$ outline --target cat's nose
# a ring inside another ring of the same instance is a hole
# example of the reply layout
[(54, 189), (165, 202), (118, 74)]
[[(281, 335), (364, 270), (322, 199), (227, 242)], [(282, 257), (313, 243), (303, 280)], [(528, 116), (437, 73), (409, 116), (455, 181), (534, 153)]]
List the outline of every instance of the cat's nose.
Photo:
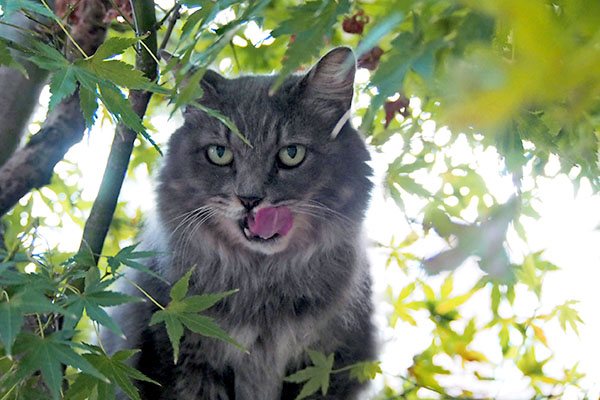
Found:
[(259, 197), (241, 196), (237, 196), (241, 203), (248, 211), (250, 210), (259, 204), (263, 199)]

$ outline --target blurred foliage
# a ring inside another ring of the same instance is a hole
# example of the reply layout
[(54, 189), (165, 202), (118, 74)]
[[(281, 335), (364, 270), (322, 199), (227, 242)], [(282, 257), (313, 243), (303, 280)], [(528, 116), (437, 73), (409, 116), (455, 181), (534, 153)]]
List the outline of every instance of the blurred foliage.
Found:
[[(377, 378), (382, 387), (375, 399), (460, 398), (492, 397), (498, 385), (497, 373), (512, 365), (526, 382), (529, 398), (558, 398), (569, 387), (578, 388), (583, 375), (577, 365), (563, 366), (561, 375), (547, 373), (553, 356), (545, 332), (554, 323), (577, 334), (580, 321), (575, 301), (568, 301), (547, 312), (522, 316), (517, 307), (531, 292), (540, 302), (546, 275), (558, 269), (540, 253), (515, 254), (506, 238), (513, 232), (525, 243), (528, 238), (520, 219), (535, 218), (536, 178), (546, 176), (551, 159), (558, 160), (560, 173), (568, 174), (577, 188), (584, 180), (597, 192), (599, 188), (598, 135), (600, 120), (600, 3), (581, 0), (476, 1), (426, 0), (351, 1), (337, 0), (291, 1), (182, 0), (156, 8), (164, 47), (180, 59), (180, 67), (173, 71), (174, 63), (161, 63), (161, 80), (151, 83), (133, 68), (138, 39), (127, 24), (114, 20), (106, 43), (93, 55), (69, 62), (62, 52), (63, 37), (57, 21), (69, 30), (69, 14), (60, 17), (35, 1), (0, 1), (3, 12), (0, 23), (13, 12), (40, 13), (51, 18), (52, 41), (40, 34), (23, 47), (0, 37), (0, 65), (18, 68), (23, 57), (52, 72), (49, 108), (79, 88), (82, 109), (90, 128), (121, 121), (139, 133), (129, 171), (130, 182), (136, 182), (140, 171), (153, 172), (160, 158), (153, 138), (166, 128), (153, 117), (171, 114), (200, 95), (184, 78), (198, 80), (209, 66), (227, 75), (283, 71), (283, 75), (305, 70), (327, 48), (345, 44), (355, 49), (361, 68), (356, 93), (355, 121), (376, 151), (396, 154), (384, 178), (386, 194), (404, 211), (411, 234), (378, 247), (388, 255), (385, 267), (399, 269), (404, 281), (390, 285), (387, 294), (389, 328), (402, 340), (401, 326), (417, 326), (432, 338), (429, 347), (416, 350), (411, 366), (400, 377), (389, 373), (378, 360), (342, 368), (358, 380)], [(4, 235), (0, 253), (0, 399), (43, 398), (114, 399), (116, 384), (131, 398), (139, 397), (130, 379), (149, 379), (124, 364), (135, 350), (106, 355), (102, 348), (86, 344), (98, 324), (120, 331), (103, 309), (132, 299), (107, 289), (125, 266), (143, 269), (143, 256), (132, 247), (142, 214), (138, 204), (123, 200), (118, 206), (103, 254), (98, 270), (85, 254), (73, 254), (78, 245), (56, 237), (78, 237), (92, 204), (82, 199), (84, 177), (76, 164), (67, 160), (60, 163), (50, 185), (29, 194), (2, 219)], [(175, 354), (184, 327), (230, 340), (224, 332), (198, 313), (213, 304), (220, 296), (188, 300), (186, 279), (173, 286), (170, 304), (154, 316), (153, 323), (165, 323)], [(327, 392), (329, 375), (343, 370), (332, 370), (333, 356), (310, 352), (313, 365), (286, 378), (305, 385), (300, 397)], [(511, 181), (508, 197), (486, 183), (478, 160), (497, 157), (500, 171)], [(149, 89), (156, 93), (143, 121), (136, 117), (124, 95), (129, 89)], [(453, 270), (474, 259), (480, 267), (480, 278), (469, 290), (456, 290)], [(419, 251), (419, 243), (445, 243), (434, 256)], [(467, 307), (489, 308), (486, 318), (468, 316)], [(69, 284), (76, 279), (86, 279), (86, 289), (80, 294)], [(495, 347), (482, 349), (478, 342), (489, 335), (495, 338)], [(423, 271), (443, 277), (443, 282), (434, 285)], [(477, 385), (455, 383), (451, 378), (466, 376)]]

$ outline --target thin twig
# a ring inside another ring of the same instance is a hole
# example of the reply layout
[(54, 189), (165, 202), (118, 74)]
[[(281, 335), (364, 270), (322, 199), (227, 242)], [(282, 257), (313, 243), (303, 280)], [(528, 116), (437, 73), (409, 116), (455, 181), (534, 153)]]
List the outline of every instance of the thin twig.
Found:
[[(181, 5), (177, 4), (168, 12), (173, 14), (169, 20), (169, 24), (166, 31), (162, 42), (159, 48), (158, 54), (160, 55), (160, 52), (165, 49), (168, 42), (173, 31), (175, 25), (180, 16), (179, 12)], [(162, 27), (162, 23), (158, 25)], [(168, 14), (164, 16), (166, 18)]]
[(173, 12), (180, 9), (181, 5), (180, 6), (179, 2), (175, 2), (174, 6), (170, 8), (167, 12), (163, 9), (157, 4), (156, 3), (156, 8), (157, 8), (165, 14), (155, 25), (155, 30), (157, 30), (158, 31)]

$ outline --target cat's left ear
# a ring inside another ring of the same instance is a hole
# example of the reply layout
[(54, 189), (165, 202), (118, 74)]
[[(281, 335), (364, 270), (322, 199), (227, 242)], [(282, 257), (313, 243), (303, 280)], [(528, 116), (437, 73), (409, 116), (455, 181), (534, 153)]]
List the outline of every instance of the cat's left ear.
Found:
[(356, 59), (352, 50), (347, 47), (339, 47), (332, 50), (321, 58), (309, 71), (302, 81), (305, 99), (311, 102), (315, 101), (322, 104), (325, 112), (339, 117), (345, 114), (350, 108), (353, 95), (353, 87), (356, 68)]

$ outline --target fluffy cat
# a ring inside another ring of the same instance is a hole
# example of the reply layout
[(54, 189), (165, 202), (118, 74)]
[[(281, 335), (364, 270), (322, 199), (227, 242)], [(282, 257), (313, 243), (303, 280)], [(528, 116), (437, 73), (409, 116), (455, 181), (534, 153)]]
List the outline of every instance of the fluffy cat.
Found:
[[(127, 305), (116, 316), (128, 339), (124, 346), (142, 349), (133, 365), (163, 385), (139, 384), (142, 399), (264, 400), (295, 399), (302, 386), (283, 381), (284, 377), (311, 364), (306, 349), (335, 354), (334, 369), (376, 358), (369, 270), (361, 229), (371, 187), (369, 156), (361, 136), (347, 120), (353, 93), (355, 59), (351, 50), (337, 47), (326, 55), (305, 74), (290, 76), (274, 94), (268, 94), (276, 76), (245, 76), (230, 80), (208, 70), (201, 83), (204, 92), (200, 103), (229, 117), (252, 144), (251, 148), (216, 119), (190, 105), (184, 113), (184, 124), (172, 135), (159, 179), (157, 212), (153, 222), (145, 230), (144, 247), (165, 252), (151, 261), (151, 268), (173, 283), (195, 264), (188, 294), (214, 293), (240, 289), (205, 312), (249, 351), (249, 355), (229, 344), (186, 331), (181, 340), (179, 362), (174, 366), (171, 346), (163, 324), (147, 327), (153, 308), (149, 302)], [(346, 372), (332, 375), (328, 393), (323, 397), (319, 392), (311, 398), (355, 400), (365, 387)], [(167, 285), (141, 274), (134, 279), (163, 305), (169, 302)]]

